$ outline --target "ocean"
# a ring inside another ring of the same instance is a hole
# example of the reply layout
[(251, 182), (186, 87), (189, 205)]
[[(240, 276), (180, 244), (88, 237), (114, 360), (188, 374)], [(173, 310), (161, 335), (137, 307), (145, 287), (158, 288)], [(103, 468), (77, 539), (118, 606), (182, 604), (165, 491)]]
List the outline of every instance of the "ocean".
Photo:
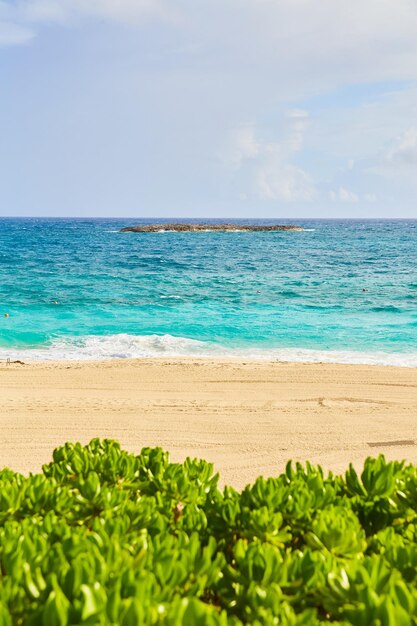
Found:
[(96, 359), (170, 356), (230, 356), (291, 361), (387, 364), (417, 367), (417, 220), (188, 220), (184, 221), (251, 223), (294, 223), (306, 229), (302, 232), (157, 233), (153, 234), (119, 233), (120, 228), (135, 224), (181, 220), (153, 219), (22, 219), (4, 218), (0, 220), (0, 359)]

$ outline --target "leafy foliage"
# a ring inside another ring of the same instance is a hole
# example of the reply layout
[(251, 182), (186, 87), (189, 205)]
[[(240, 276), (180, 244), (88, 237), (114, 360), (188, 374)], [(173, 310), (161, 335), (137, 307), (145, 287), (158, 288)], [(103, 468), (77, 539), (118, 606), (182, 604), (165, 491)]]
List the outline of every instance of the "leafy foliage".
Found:
[(289, 464), (281, 477), (268, 479), (260, 478), (240, 493), (228, 486), (221, 493), (212, 465), (204, 461), (187, 459), (183, 464), (170, 463), (167, 454), (160, 449), (143, 449), (139, 457), (121, 450), (118, 442), (94, 439), (87, 447), (69, 443), (53, 452), (53, 462), (43, 467), (43, 474), (25, 477), (6, 469), (0, 471), (0, 626), (67, 626), (74, 625), (153, 626), (271, 626), (317, 626), (326, 622), (341, 626), (417, 626), (417, 468), (399, 462), (387, 463), (382, 456), (367, 461), (360, 477), (351, 466), (344, 477), (325, 476), (321, 468)]

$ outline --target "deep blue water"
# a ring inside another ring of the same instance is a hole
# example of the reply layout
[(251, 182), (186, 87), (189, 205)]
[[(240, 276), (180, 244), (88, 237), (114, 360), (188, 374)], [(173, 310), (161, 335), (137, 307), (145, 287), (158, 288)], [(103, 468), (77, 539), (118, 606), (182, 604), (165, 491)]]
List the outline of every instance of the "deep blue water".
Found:
[[(380, 221), (330, 220), (276, 220), (280, 223), (297, 223), (308, 229), (303, 232), (249, 233), (172, 233), (141, 234), (117, 232), (124, 225), (166, 220), (102, 219), (0, 219), (0, 357), (21, 355), (27, 358), (90, 358), (179, 354), (229, 354), (266, 356), (297, 360), (331, 360), (367, 362), (391, 362), (417, 365), (417, 220)], [(268, 223), (267, 219), (249, 222)]]

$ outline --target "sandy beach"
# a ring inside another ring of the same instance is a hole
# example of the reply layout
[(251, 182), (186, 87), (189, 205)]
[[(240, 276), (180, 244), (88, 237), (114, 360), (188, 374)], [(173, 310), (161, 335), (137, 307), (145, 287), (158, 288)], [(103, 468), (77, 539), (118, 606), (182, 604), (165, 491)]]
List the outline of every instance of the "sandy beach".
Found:
[(406, 459), (417, 464), (417, 369), (370, 366), (217, 360), (168, 359), (96, 361), (94, 362), (58, 362), (0, 365), (0, 407), (1, 421), (0, 464), (24, 473), (40, 471), (42, 463), (50, 461), (53, 448), (67, 441), (87, 442), (95, 436), (118, 439), (126, 449), (137, 452), (144, 446), (160, 446), (169, 451), (172, 460), (179, 461), (188, 456), (201, 457), (213, 462), (224, 482), (240, 488), (260, 475), (271, 476), (281, 471), (289, 459), (318, 463), (335, 472), (343, 471), (351, 460), (358, 468), (367, 456), (383, 453), (390, 459)]

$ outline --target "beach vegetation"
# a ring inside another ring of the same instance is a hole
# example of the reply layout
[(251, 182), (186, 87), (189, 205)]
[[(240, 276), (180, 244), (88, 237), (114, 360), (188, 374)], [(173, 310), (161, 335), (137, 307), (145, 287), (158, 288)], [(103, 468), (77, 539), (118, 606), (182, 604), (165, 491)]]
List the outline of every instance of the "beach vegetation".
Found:
[(124, 451), (116, 441), (94, 439), (88, 446), (68, 443), (54, 451), (52, 460), (39, 475), (24, 476), (7, 469), (0, 471), (0, 626), (68, 626), (72, 625), (147, 626), (315, 626), (328, 623), (339, 626), (411, 626), (417, 624), (417, 467), (400, 462), (387, 462), (383, 456), (366, 459), (362, 473), (350, 466), (344, 476), (336, 476), (310, 464), (288, 463), (284, 473), (275, 478), (259, 478), (240, 492), (232, 487), (220, 488), (211, 463), (189, 459), (182, 463), (171, 463), (167, 453), (160, 449), (144, 448), (138, 456)]

